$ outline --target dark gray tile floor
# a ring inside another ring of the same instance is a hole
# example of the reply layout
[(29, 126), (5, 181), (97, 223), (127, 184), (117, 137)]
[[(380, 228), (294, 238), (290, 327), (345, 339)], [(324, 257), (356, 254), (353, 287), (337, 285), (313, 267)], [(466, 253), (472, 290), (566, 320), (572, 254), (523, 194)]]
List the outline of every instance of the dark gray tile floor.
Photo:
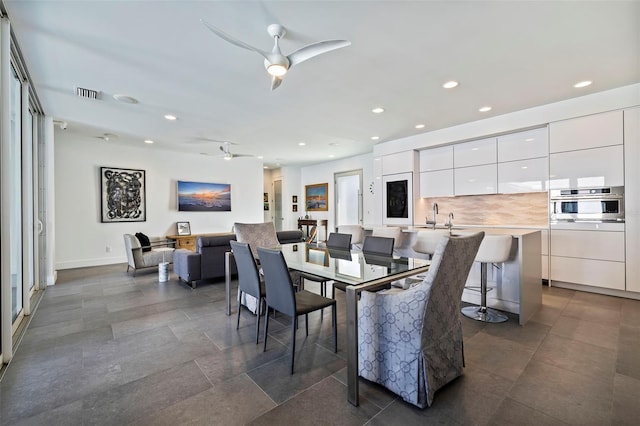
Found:
[[(346, 401), (345, 304), (343, 292), (338, 292), (339, 352), (332, 353), (331, 320), (320, 321), (319, 314), (310, 314), (310, 334), (307, 338), (301, 326), (296, 341), (296, 374), (289, 375), (289, 320), (281, 316), (271, 320), (267, 352), (255, 343), (255, 317), (243, 310), (240, 330), (235, 329), (235, 316), (224, 315), (224, 282), (203, 283), (194, 290), (177, 282), (174, 274), (170, 282), (158, 283), (156, 271), (141, 272), (135, 277), (126, 274), (124, 265), (60, 271), (57, 285), (47, 289), (11, 364), (6, 369), (0, 387), (0, 425), (186, 425), (377, 424), (613, 425), (638, 424), (640, 414), (640, 302), (555, 288), (543, 287), (543, 309), (523, 328), (512, 318), (504, 324), (484, 324), (463, 318), (467, 367), (464, 375), (436, 393), (433, 406), (424, 410), (412, 407), (378, 385), (361, 381), (361, 405), (355, 408)], [(306, 287), (317, 291), (311, 282)]]

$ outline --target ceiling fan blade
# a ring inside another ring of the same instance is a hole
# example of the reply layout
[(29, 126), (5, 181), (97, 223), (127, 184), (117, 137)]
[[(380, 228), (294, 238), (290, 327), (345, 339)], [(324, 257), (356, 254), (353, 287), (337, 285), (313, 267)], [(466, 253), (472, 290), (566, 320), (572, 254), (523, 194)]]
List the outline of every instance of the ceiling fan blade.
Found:
[(199, 19), (208, 29), (219, 37), (228, 42), (239, 47), (256, 52), (262, 56), (267, 60), (269, 59), (268, 57), (269, 53), (257, 48), (252, 46), (233, 37), (219, 29), (210, 24), (203, 19)]
[(290, 62), (290, 66), (293, 66), (321, 54), (337, 49), (349, 46), (352, 42), (345, 40), (327, 40), (325, 41), (317, 42), (303, 47), (295, 51), (287, 56)]
[(279, 87), (282, 82), (282, 78), (281, 77), (273, 76), (272, 79), (271, 89), (272, 91)]

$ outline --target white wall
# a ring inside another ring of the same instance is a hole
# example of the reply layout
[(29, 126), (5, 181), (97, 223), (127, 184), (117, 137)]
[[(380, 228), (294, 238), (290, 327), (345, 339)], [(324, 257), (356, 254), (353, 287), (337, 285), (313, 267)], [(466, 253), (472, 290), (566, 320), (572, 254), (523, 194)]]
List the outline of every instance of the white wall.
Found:
[[(55, 249), (55, 264), (57, 269), (63, 269), (126, 262), (123, 238), (124, 233), (142, 232), (150, 236), (162, 236), (176, 233), (175, 221), (190, 221), (192, 234), (202, 233), (229, 232), (234, 222), (263, 222), (263, 169), (261, 160), (252, 158), (235, 158), (231, 161), (194, 154), (180, 154), (151, 145), (131, 147), (95, 140), (81, 139), (58, 129), (55, 136)], [(146, 210), (147, 218), (146, 222), (100, 223), (100, 167), (106, 167), (141, 169), (146, 170)], [(176, 192), (178, 180), (220, 183), (230, 183), (232, 193), (232, 212), (177, 212)]]
[[(298, 189), (300, 207), (304, 209), (304, 189), (305, 185), (324, 183), (328, 183), (328, 211), (324, 212), (310, 212), (313, 219), (328, 219), (328, 231), (331, 232), (335, 229), (335, 215), (334, 210), (335, 206), (334, 177), (334, 173), (344, 172), (362, 169), (363, 173), (363, 223), (368, 224), (373, 223), (374, 211), (374, 197), (369, 190), (369, 186), (374, 182), (373, 167), (373, 157), (371, 153), (301, 168), (301, 176), (300, 185)], [(297, 216), (301, 216), (306, 213), (302, 210)]]

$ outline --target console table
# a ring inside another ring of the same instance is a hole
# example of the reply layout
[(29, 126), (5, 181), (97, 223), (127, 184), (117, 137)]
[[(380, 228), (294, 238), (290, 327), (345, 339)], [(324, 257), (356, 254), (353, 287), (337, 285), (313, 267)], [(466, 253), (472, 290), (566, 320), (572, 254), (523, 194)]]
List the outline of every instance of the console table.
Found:
[(328, 220), (324, 220), (310, 219), (298, 219), (298, 229), (303, 231), (303, 226), (306, 226), (305, 238), (309, 243), (309, 226), (323, 226), (325, 231), (324, 238), (327, 239), (328, 237)]
[(198, 237), (203, 236), (210, 236), (227, 235), (230, 233), (208, 233), (204, 234), (180, 235), (167, 235), (166, 238), (176, 241), (175, 249), (186, 249), (192, 251), (196, 251), (196, 241)]

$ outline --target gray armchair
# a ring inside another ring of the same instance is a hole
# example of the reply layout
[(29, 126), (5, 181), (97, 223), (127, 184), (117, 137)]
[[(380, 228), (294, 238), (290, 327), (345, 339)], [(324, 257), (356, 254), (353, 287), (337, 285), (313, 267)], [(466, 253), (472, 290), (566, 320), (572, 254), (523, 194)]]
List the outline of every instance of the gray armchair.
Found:
[(128, 265), (127, 272), (132, 268), (135, 272), (139, 269), (153, 267), (157, 267), (162, 261), (173, 263), (173, 253), (175, 249), (171, 246), (174, 242), (164, 241), (152, 241), (151, 246), (149, 251), (143, 251), (141, 244), (137, 237), (131, 234), (124, 234), (125, 250), (127, 255)]
[(358, 307), (359, 375), (364, 378), (379, 383), (400, 396), (406, 401), (422, 408), (432, 405), (434, 394), (437, 390), (462, 374), (464, 362), (462, 328), (459, 312), (462, 294), (470, 269), (485, 233), (481, 232), (472, 235), (457, 237), (443, 236), (435, 252), (426, 278), (407, 290), (393, 290), (377, 293), (363, 292)]

